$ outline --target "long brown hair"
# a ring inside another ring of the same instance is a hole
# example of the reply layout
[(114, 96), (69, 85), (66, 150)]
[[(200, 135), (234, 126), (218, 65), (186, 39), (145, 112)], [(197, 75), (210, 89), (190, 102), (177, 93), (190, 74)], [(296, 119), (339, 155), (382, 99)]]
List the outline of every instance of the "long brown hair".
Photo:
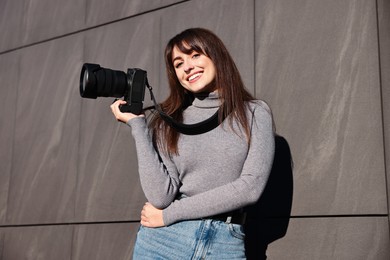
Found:
[[(165, 50), (165, 57), (166, 69), (170, 90), (170, 95), (161, 105), (162, 110), (177, 121), (182, 122), (182, 111), (190, 105), (193, 99), (193, 94), (181, 86), (176, 74), (172, 59), (172, 53), (175, 46), (184, 53), (189, 54), (194, 51), (200, 53), (209, 57), (214, 64), (216, 69), (216, 74), (215, 83), (221, 102), (221, 106), (219, 118), (224, 118), (229, 115), (229, 123), (231, 128), (233, 125), (233, 121), (236, 120), (243, 130), (249, 142), (250, 136), (250, 126), (246, 115), (247, 102), (255, 98), (246, 90), (238, 70), (233, 60), (223, 42), (212, 32), (206, 29), (200, 28), (192, 28), (184, 31), (172, 38), (168, 43)], [(167, 154), (179, 154), (177, 145), (180, 134), (163, 120), (160, 116), (156, 115), (151, 121), (150, 126), (152, 130), (155, 144)]]

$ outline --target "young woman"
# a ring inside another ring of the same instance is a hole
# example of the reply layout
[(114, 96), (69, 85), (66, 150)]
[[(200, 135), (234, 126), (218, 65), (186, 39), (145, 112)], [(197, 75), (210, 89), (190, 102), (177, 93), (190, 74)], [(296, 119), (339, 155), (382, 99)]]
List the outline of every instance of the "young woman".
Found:
[(193, 124), (206, 120), (218, 112), (221, 123), (211, 131), (194, 135), (181, 134), (160, 116), (156, 114), (148, 125), (144, 116), (120, 112), (119, 105), (126, 102), (119, 100), (110, 106), (116, 119), (130, 125), (136, 144), (141, 184), (148, 201), (144, 206), (141, 213), (141, 225), (134, 248), (134, 259), (245, 259), (245, 255), (243, 225), (245, 221), (244, 207), (256, 202), (261, 195), (269, 176), (274, 154), (274, 138), (272, 116), (269, 108), (265, 102), (255, 99), (245, 88), (235, 64), (223, 43), (215, 34), (208, 30), (200, 28), (192, 28), (182, 32), (170, 40), (165, 51), (165, 60), (170, 89), (170, 95), (161, 105), (162, 110), (177, 121), (186, 124)]

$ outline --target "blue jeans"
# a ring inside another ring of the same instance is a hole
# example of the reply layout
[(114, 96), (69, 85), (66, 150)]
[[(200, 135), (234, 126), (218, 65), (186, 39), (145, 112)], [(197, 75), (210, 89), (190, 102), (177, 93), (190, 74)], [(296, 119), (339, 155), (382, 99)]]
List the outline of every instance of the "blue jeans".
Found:
[(138, 232), (134, 248), (133, 257), (134, 260), (156, 259), (166, 260), (215, 259), (221, 260), (222, 259), (246, 259), (245, 255), (244, 234), (242, 225), (227, 223), (217, 220), (206, 219), (204, 220), (193, 220), (185, 221), (173, 224), (167, 227), (155, 228), (149, 228), (141, 226)]

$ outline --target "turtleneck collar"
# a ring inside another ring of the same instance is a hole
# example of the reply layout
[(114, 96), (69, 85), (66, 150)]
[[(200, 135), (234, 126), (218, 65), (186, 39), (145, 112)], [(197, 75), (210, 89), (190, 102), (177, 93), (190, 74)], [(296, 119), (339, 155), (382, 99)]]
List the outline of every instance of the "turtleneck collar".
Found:
[(195, 94), (195, 98), (192, 104), (194, 107), (203, 108), (212, 108), (219, 107), (220, 105), (219, 95), (217, 91), (213, 91), (215, 92), (207, 93), (201, 93)]

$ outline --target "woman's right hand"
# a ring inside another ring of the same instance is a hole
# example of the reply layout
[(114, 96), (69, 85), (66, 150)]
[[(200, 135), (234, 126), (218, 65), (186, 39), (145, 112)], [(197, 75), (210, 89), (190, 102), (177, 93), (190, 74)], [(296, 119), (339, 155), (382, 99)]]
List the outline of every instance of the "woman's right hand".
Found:
[(116, 120), (121, 122), (126, 123), (131, 119), (132, 119), (136, 117), (141, 117), (145, 116), (143, 114), (137, 115), (136, 115), (132, 113), (127, 113), (129, 112), (124, 113), (120, 111), (119, 106), (122, 105), (126, 104), (127, 102), (123, 100), (118, 100), (113, 103), (112, 103), (110, 107), (113, 114), (116, 119)]

